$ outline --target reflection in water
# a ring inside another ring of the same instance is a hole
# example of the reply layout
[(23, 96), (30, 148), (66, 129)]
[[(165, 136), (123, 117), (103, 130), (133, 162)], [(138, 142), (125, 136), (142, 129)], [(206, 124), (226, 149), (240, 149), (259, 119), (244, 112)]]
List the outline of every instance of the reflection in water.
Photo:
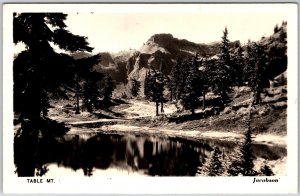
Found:
[[(24, 153), (23, 149), (24, 142), (15, 141), (15, 164), (17, 168), (17, 172), (19, 176), (41, 176), (46, 175), (49, 169), (45, 166), (55, 164), (60, 168), (72, 169), (75, 173), (79, 172), (86, 176), (91, 176), (99, 170), (109, 170), (116, 168), (123, 171), (140, 172), (146, 175), (155, 176), (195, 176), (198, 167), (201, 166), (208, 154), (212, 150), (212, 146), (218, 146), (225, 149), (226, 154), (235, 146), (232, 142), (209, 141), (196, 142), (178, 138), (166, 138), (150, 136), (103, 134), (96, 135), (67, 135), (62, 139), (57, 139), (43, 138), (35, 142), (27, 143), (30, 147), (31, 152)], [(271, 159), (276, 159), (286, 155), (286, 150), (283, 148), (274, 149), (263, 145), (258, 146), (253, 145), (255, 156)], [(30, 153), (30, 160), (28, 156)]]

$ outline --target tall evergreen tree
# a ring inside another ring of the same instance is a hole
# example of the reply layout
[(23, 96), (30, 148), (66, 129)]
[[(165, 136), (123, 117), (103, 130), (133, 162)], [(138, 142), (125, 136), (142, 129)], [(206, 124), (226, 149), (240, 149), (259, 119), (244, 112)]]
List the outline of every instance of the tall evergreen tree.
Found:
[(209, 65), (210, 64), (206, 62), (209, 60), (201, 60), (200, 71), (200, 81), (202, 89), (202, 106), (204, 110), (206, 107), (206, 98), (205, 96), (209, 88), (210, 80)]
[(161, 60), (160, 65), (160, 71), (158, 77), (160, 83), (161, 93), (162, 96), (160, 100), (161, 108), (161, 113), (164, 113), (164, 107), (163, 109), (164, 103), (167, 100), (164, 97), (164, 93), (165, 87), (168, 81), (168, 77), (164, 74), (165, 68), (164, 62), (165, 61)]
[(138, 94), (140, 90), (141, 84), (139, 80), (138, 82), (138, 80), (134, 78), (135, 79), (131, 79), (132, 83), (131, 92), (132, 96), (136, 97)]
[(199, 64), (197, 61), (198, 56), (197, 54), (194, 58), (187, 62), (188, 69), (189, 69), (187, 74), (186, 79), (184, 86), (182, 98), (181, 99), (183, 103), (184, 108), (191, 111), (193, 115), (195, 112), (195, 110), (198, 104), (198, 99), (202, 92), (202, 85), (200, 79), (201, 79), (201, 75), (199, 69)]
[[(254, 171), (254, 164), (253, 162), (254, 158), (252, 146), (253, 141), (252, 140), (252, 131), (250, 125), (249, 126), (248, 124), (248, 129), (245, 133), (244, 138), (244, 142), (241, 149), (241, 155), (242, 153), (241, 159), (242, 173), (245, 176), (252, 176), (256, 174), (256, 171)], [(250, 124), (250, 122), (248, 123)]]
[[(82, 108), (82, 112), (84, 109), (84, 105), (91, 113), (92, 109), (92, 102), (95, 106), (95, 99), (91, 102), (88, 102), (90, 96), (99, 96), (99, 88), (97, 84), (97, 83), (103, 79), (103, 74), (95, 71), (91, 71), (93, 70), (93, 66), (101, 61), (101, 56), (99, 53), (98, 55), (90, 57), (77, 59), (75, 61), (75, 68), (76, 72), (75, 76), (76, 80), (75, 83), (76, 109), (76, 114), (80, 114), (79, 101), (80, 95), (83, 95), (83, 100), (84, 104)], [(83, 86), (80, 85), (81, 81), (85, 81)], [(95, 95), (91, 95), (92, 92)]]
[(101, 93), (103, 97), (103, 102), (105, 110), (106, 109), (110, 107), (111, 103), (112, 93), (115, 87), (112, 79), (109, 74), (105, 74), (103, 81)]
[(221, 52), (220, 59), (215, 61), (211, 61), (215, 63), (211, 67), (210, 73), (213, 75), (211, 77), (212, 89), (215, 93), (221, 96), (223, 103), (224, 103), (229, 100), (228, 99), (228, 94), (231, 90), (232, 80), (232, 63), (230, 55), (230, 46), (228, 38), (228, 32), (226, 27), (225, 29), (222, 37)]
[(229, 68), (231, 64), (230, 53), (230, 43), (228, 37), (228, 31), (226, 26), (223, 32), (221, 48), (221, 55), (220, 57), (224, 64)]
[(96, 71), (93, 71), (89, 73), (87, 79), (86, 77), (85, 82), (83, 88), (83, 101), (86, 108), (88, 112), (92, 112), (94, 108), (95, 109), (99, 109), (99, 104), (97, 100), (101, 95), (101, 88), (100, 83), (104, 78), (104, 74), (100, 73)]
[(274, 174), (271, 168), (266, 164), (264, 164), (260, 170), (259, 173), (259, 175), (264, 176), (274, 176)]
[(176, 101), (179, 97), (181, 92), (180, 91), (180, 82), (182, 81), (181, 76), (181, 60), (178, 60), (177, 62), (172, 68), (170, 75), (170, 80), (169, 84), (170, 94), (171, 97), (170, 98), (171, 102), (173, 99), (173, 97)]
[(265, 51), (265, 47), (258, 43), (252, 42), (254, 43), (248, 43), (247, 49), (246, 64), (246, 73), (249, 84), (253, 92), (253, 104), (260, 104), (261, 102), (261, 94), (265, 85), (268, 80), (266, 74), (266, 68), (267, 60)]
[(230, 163), (228, 167), (228, 174), (232, 176), (236, 176), (240, 175), (245, 176), (253, 176), (257, 174), (257, 172), (253, 169), (254, 167), (254, 162), (253, 164), (254, 158), (252, 146), (253, 144), (252, 137), (252, 130), (250, 125), (251, 121), (251, 108), (249, 114), (249, 118), (247, 121), (246, 119), (247, 129), (244, 134), (243, 142), (238, 144), (234, 150), (231, 157), (230, 158)]
[(163, 94), (165, 86), (164, 84), (163, 77), (162, 73), (157, 71), (152, 67), (151, 66), (152, 71), (150, 72), (149, 79), (149, 93), (151, 100), (152, 101), (156, 103), (156, 116), (160, 115), (159, 114), (159, 111), (158, 106), (159, 108), (159, 103), (161, 103), (165, 101), (164, 94)]
[(237, 85), (239, 86), (243, 84), (243, 77), (244, 63), (243, 49), (239, 42), (238, 42), (235, 47), (233, 53), (232, 51), (232, 56), (231, 58), (233, 70), (232, 72), (233, 84)]
[(222, 153), (219, 149), (218, 147), (214, 147), (214, 149), (206, 160), (205, 162), (201, 168), (200, 175), (205, 176), (223, 176), (225, 173), (225, 168), (223, 163), (222, 162)]
[(150, 97), (150, 83), (149, 78), (150, 80), (150, 75), (149, 71), (147, 71), (145, 76), (144, 85), (144, 95), (146, 99), (149, 99)]
[[(64, 125), (46, 118), (48, 105), (48, 93), (57, 92), (58, 87), (66, 85), (74, 85), (76, 72), (74, 59), (66, 53), (59, 53), (53, 49), (49, 43), (51, 42), (58, 46), (62, 50), (70, 52), (83, 51), (92, 51), (92, 47), (89, 47), (85, 37), (74, 35), (67, 30), (64, 21), (68, 15), (60, 13), (14, 13), (13, 18), (13, 39), (14, 45), (22, 41), (27, 48), (15, 57), (13, 65), (14, 77), (14, 111), (20, 113), (21, 128), (19, 137), (15, 141), (19, 148), (15, 148), (15, 154), (19, 154), (21, 158), (15, 160), (17, 171), (19, 176), (34, 176), (35, 161), (37, 140), (38, 134), (41, 133), (47, 136), (66, 133), (67, 129)], [(53, 131), (52, 135), (49, 131)]]
[[(13, 31), (14, 41), (15, 44), (22, 42), (26, 45), (26, 49), (16, 56), (14, 63), (14, 97), (15, 111), (21, 112), (23, 118), (35, 116), (35, 119), (39, 117), (42, 109), (41, 104), (42, 94), (47, 95), (43, 91), (53, 92), (57, 91), (57, 87), (63, 85), (74, 85), (75, 75), (76, 72), (74, 59), (67, 54), (56, 52), (48, 42), (53, 42), (62, 49), (70, 52), (83, 51), (92, 51), (92, 47), (89, 47), (85, 37), (74, 35), (65, 29), (66, 27), (64, 21), (68, 15), (60, 13), (22, 13), (18, 14), (14, 13), (14, 27)], [(99, 55), (96, 55), (90, 58), (93, 58)]]

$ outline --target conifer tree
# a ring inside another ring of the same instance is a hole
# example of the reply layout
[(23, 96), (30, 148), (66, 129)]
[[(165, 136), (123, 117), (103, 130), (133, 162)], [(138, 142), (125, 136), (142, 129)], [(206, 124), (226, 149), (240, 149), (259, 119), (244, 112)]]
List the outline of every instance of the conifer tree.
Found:
[(267, 60), (266, 58), (265, 47), (258, 43), (252, 42), (254, 43), (248, 43), (247, 50), (246, 49), (247, 54), (246, 59), (246, 73), (249, 84), (253, 92), (253, 104), (260, 104), (261, 102), (261, 94), (263, 91), (264, 86), (267, 81), (266, 72), (266, 66)]
[(85, 82), (83, 86), (83, 99), (84, 105), (86, 108), (88, 112), (92, 112), (94, 108), (97, 109), (99, 108), (99, 105), (97, 101), (97, 98), (100, 97), (101, 93), (99, 82), (104, 78), (103, 74), (96, 71), (94, 71), (89, 73), (87, 79), (86, 77)]
[(245, 134), (244, 142), (241, 149), (241, 155), (242, 153), (241, 160), (242, 174), (245, 176), (252, 176), (256, 174), (256, 171), (254, 171), (254, 162), (253, 164), (254, 158), (252, 146), (253, 141), (252, 140), (252, 131), (250, 127), (249, 125), (249, 127)]
[(149, 99), (150, 97), (150, 80), (149, 82), (150, 75), (149, 71), (147, 71), (145, 76), (144, 85), (144, 94), (146, 99)]
[(204, 110), (206, 106), (206, 100), (205, 96), (208, 90), (210, 82), (210, 81), (209, 77), (210, 78), (208, 65), (207, 60), (201, 60), (200, 73), (200, 81), (202, 89), (202, 106)]
[(273, 176), (274, 174), (271, 168), (266, 164), (264, 164), (260, 170), (259, 173), (259, 175), (264, 176)]
[(204, 164), (203, 164), (201, 168), (200, 175), (205, 176), (223, 176), (225, 172), (225, 170), (224, 166), (222, 162), (222, 154), (218, 147), (214, 147), (214, 149), (206, 160)]
[(221, 55), (220, 57), (224, 64), (228, 67), (230, 67), (231, 63), (230, 54), (230, 46), (229, 42), (230, 44), (228, 37), (228, 31), (226, 26), (223, 32), (222, 40), (221, 51)]
[(101, 93), (103, 97), (103, 100), (104, 108), (107, 109), (110, 107), (111, 103), (112, 93), (114, 89), (114, 84), (112, 79), (109, 74), (105, 74), (103, 81)]
[(170, 80), (169, 87), (171, 94), (170, 100), (172, 101), (174, 97), (175, 100), (179, 99), (180, 91), (179, 87), (181, 86), (180, 83), (182, 81), (181, 76), (181, 62), (179, 59), (177, 62), (172, 68), (170, 75)]
[(222, 39), (220, 60), (212, 61), (215, 63), (212, 65), (211, 72), (212, 76), (211, 77), (212, 89), (216, 94), (220, 95), (221, 98), (224, 104), (228, 99), (228, 94), (231, 90), (232, 80), (232, 71), (233, 73), (232, 63), (230, 55), (230, 46), (228, 38), (228, 33), (227, 28), (225, 28)]
[(164, 92), (166, 84), (168, 81), (168, 77), (164, 75), (165, 67), (164, 62), (165, 61), (161, 60), (160, 64), (160, 68), (159, 72), (160, 70), (158, 77), (160, 84), (161, 97), (160, 101), (161, 107), (161, 113), (164, 113), (164, 108), (163, 110), (164, 102), (167, 100), (164, 97)]
[(243, 76), (244, 64), (243, 49), (239, 42), (238, 42), (235, 47), (235, 50), (233, 51), (232, 58), (232, 63), (233, 69), (232, 73), (233, 83), (234, 84), (239, 86), (242, 85), (243, 81)]
[[(68, 31), (65, 22), (67, 15), (62, 13), (13, 13), (13, 41), (15, 45), (22, 41), (25, 45), (25, 50), (18, 54), (14, 59), (13, 67), (14, 77), (14, 111), (20, 113), (21, 129), (15, 141), (18, 148), (14, 148), (14, 153), (20, 156), (15, 160), (18, 176), (34, 176), (34, 171), (36, 164), (36, 154), (35, 150), (38, 143), (38, 136), (40, 132), (45, 137), (63, 135), (68, 129), (63, 124), (46, 118), (47, 114), (48, 102), (48, 94), (57, 92), (59, 88), (67, 85), (74, 86), (75, 82), (75, 61), (67, 52), (87, 51), (91, 52), (93, 48), (89, 47), (85, 37), (81, 36), (75, 35)], [(59, 53), (49, 44), (51, 42), (67, 53)], [(98, 58), (98, 54), (90, 58)]]
[(274, 33), (275, 33), (279, 32), (279, 28), (277, 23), (276, 26), (274, 28)]
[(242, 143), (238, 143), (230, 157), (230, 163), (228, 167), (227, 173), (232, 176), (236, 176), (240, 175), (245, 176), (253, 176), (257, 174), (257, 172), (253, 169), (254, 167), (254, 162), (253, 164), (254, 158), (252, 146), (253, 141), (252, 140), (252, 130), (250, 125), (251, 121), (251, 108), (249, 114), (249, 118), (250, 119), (246, 120), (247, 125), (247, 129), (244, 134), (244, 137)]
[(160, 115), (159, 114), (159, 109), (158, 111), (159, 103), (165, 102), (164, 93), (163, 95), (165, 85), (164, 84), (163, 77), (162, 73), (161, 73), (157, 71), (152, 67), (151, 66), (152, 70), (149, 76), (149, 93), (151, 101), (155, 102), (156, 104), (156, 116)]
[[(26, 49), (16, 56), (14, 60), (14, 110), (20, 112), (22, 117), (31, 119), (40, 117), (42, 109), (44, 112), (46, 104), (44, 104), (47, 98), (48, 92), (57, 92), (59, 86), (68, 85), (73, 85), (76, 83), (75, 78), (76, 71), (75, 60), (69, 55), (65, 53), (59, 53), (55, 51), (49, 43), (49, 42), (53, 42), (62, 50), (71, 52), (82, 51), (92, 51), (92, 47), (89, 47), (85, 37), (74, 35), (66, 30), (66, 26), (64, 22), (67, 16), (66, 14), (58, 13), (14, 13), (13, 24), (13, 39), (15, 44), (22, 42), (26, 45)], [(92, 58), (96, 57), (98, 62), (98, 55), (90, 57)], [(43, 116), (47, 113), (43, 112)]]
[(132, 96), (136, 97), (138, 94), (140, 90), (141, 85), (140, 82), (139, 80), (138, 82), (138, 80), (134, 78), (135, 79), (131, 79), (132, 83), (131, 92)]
[(198, 99), (202, 92), (202, 86), (200, 79), (201, 77), (199, 69), (199, 65), (197, 61), (198, 56), (197, 54), (194, 58), (187, 62), (188, 70), (185, 83), (184, 85), (183, 94), (181, 99), (183, 103), (184, 108), (191, 111), (193, 115), (195, 112), (195, 110), (198, 104)]

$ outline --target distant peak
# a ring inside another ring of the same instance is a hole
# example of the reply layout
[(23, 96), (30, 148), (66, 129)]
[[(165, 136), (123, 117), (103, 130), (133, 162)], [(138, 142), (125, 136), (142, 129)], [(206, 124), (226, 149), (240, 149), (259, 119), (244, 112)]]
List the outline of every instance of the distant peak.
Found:
[(171, 40), (175, 38), (173, 36), (172, 34), (162, 33), (160, 34), (155, 34), (149, 38), (151, 39), (147, 40), (150, 41), (157, 43), (167, 40)]

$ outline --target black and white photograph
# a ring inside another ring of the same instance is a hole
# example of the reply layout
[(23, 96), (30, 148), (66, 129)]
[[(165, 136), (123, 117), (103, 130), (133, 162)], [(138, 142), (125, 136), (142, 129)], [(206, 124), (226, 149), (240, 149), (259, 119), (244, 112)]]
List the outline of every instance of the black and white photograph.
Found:
[[(223, 193), (250, 193), (255, 192), (292, 193), (297, 191), (298, 160), (297, 77), (298, 57), (297, 4), (199, 4), (162, 4), (4, 4), (3, 41), (3, 80), (4, 118), (3, 139), (4, 191), (16, 193), (27, 190), (34, 193), (89, 192), (87, 187), (93, 186), (91, 193), (105, 192), (120, 193), (155, 193), (160, 191), (151, 189), (162, 180), (166, 187), (160, 187), (161, 193), (167, 186), (167, 192), (177, 193)], [(98, 179), (113, 183), (117, 180), (121, 187), (133, 180), (140, 183), (125, 190), (104, 188), (96, 183)], [(194, 187), (185, 191), (179, 188), (181, 182)], [(75, 180), (75, 184), (63, 191), (65, 183), (70, 184)], [(257, 187), (248, 191), (242, 187)]]

